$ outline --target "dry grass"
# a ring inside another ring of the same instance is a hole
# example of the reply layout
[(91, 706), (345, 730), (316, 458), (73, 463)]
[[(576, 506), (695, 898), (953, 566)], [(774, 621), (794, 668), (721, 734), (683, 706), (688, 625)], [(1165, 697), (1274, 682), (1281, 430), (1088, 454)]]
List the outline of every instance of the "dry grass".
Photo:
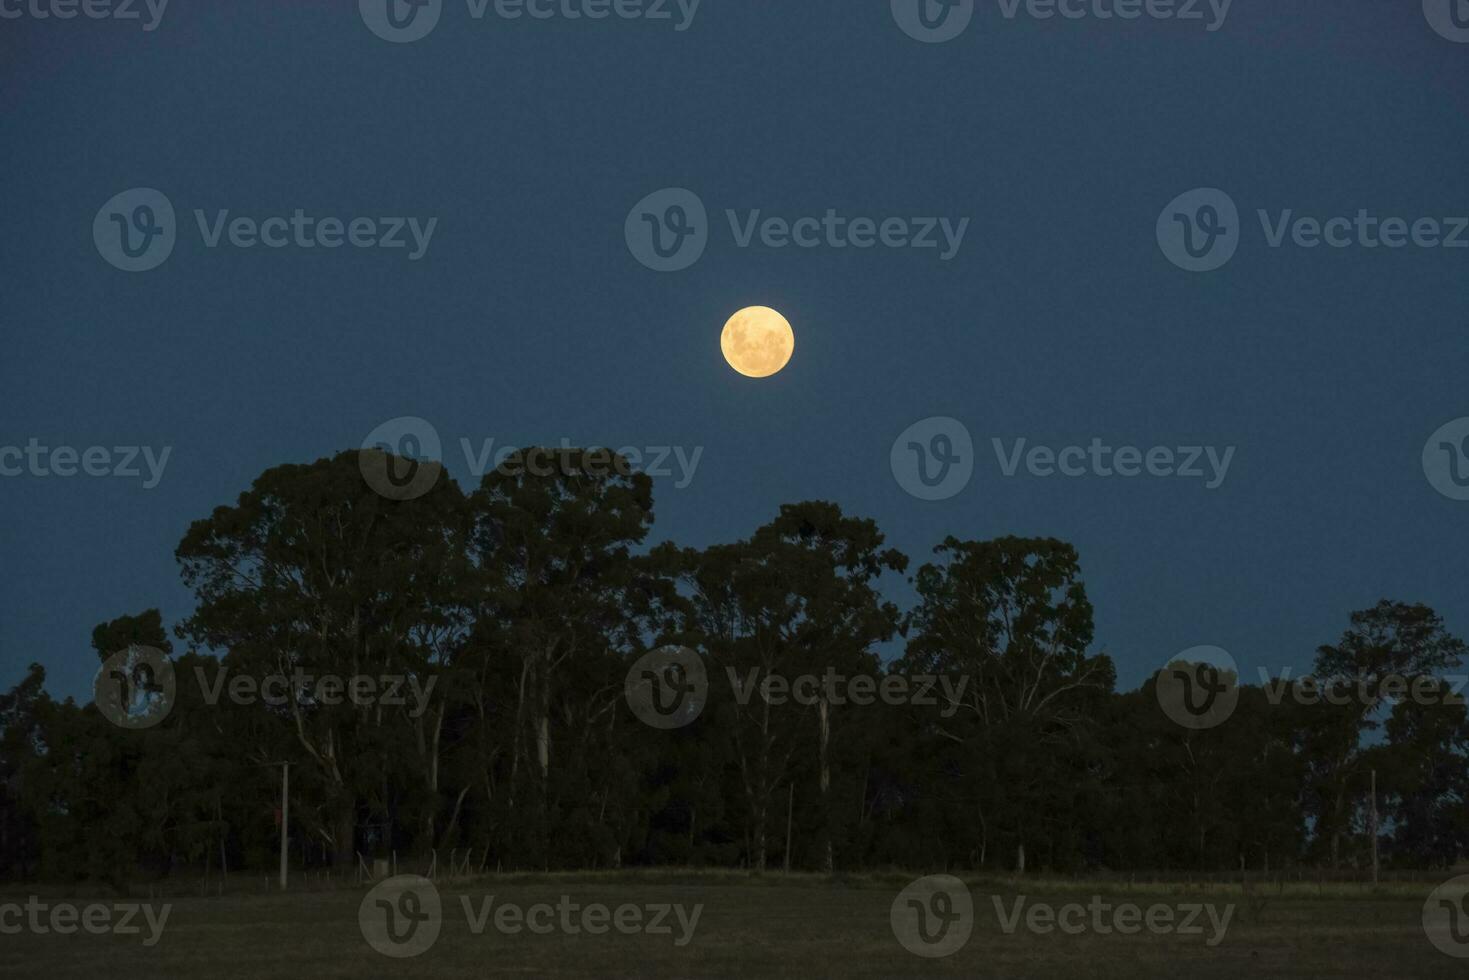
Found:
[[(329, 977), (477, 978), (513, 976), (622, 977), (894, 977), (944, 975), (995, 978), (1161, 978), (1330, 977), (1421, 978), (1466, 976), (1469, 962), (1449, 958), (1430, 945), (1420, 925), (1422, 903), (1432, 885), (1395, 882), (1374, 892), (1362, 886), (1302, 884), (1251, 888), (1247, 896), (1238, 884), (1197, 887), (1060, 880), (968, 878), (976, 909), (975, 933), (963, 949), (946, 959), (923, 960), (902, 949), (890, 929), (889, 907), (909, 875), (872, 875), (832, 881), (812, 875), (753, 877), (734, 872), (655, 871), (577, 874), (506, 875), (441, 885), (445, 924), (434, 948), (412, 960), (391, 960), (370, 949), (358, 929), (358, 910), (366, 888), (321, 888), (281, 895), (178, 896), (159, 944), (145, 949), (139, 936), (0, 935), (0, 976), (74, 978)], [(1031, 933), (1023, 927), (1007, 935), (997, 922), (991, 895), (1011, 906), (1018, 895), (1056, 905), (1088, 902), (1093, 895), (1134, 904), (1197, 902), (1237, 905), (1226, 935), (1211, 949), (1203, 936)], [(525, 907), (569, 897), (580, 904), (669, 903), (704, 906), (692, 942), (678, 948), (672, 936), (531, 934), (471, 933), (460, 898), (478, 903), (488, 896)], [(0, 901), (23, 901), (27, 893), (11, 889)]]

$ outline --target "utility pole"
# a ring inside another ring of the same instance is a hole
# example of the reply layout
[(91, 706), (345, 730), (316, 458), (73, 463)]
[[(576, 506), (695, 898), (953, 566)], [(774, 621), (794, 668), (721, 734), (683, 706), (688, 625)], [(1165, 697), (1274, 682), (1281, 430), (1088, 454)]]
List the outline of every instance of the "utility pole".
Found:
[(289, 762), (282, 762), (282, 769), (281, 826), (280, 847), (279, 882), (280, 888), (284, 892), (287, 888), (288, 874), (288, 832), (289, 810)]
[(1378, 819), (1376, 780), (1376, 772), (1374, 767), (1371, 771), (1371, 809), (1372, 859), (1373, 884), (1375, 889), (1379, 882)]
[(792, 828), (794, 783), (792, 782), (789, 788), (785, 854), (784, 859), (784, 874), (790, 874), (791, 864)]

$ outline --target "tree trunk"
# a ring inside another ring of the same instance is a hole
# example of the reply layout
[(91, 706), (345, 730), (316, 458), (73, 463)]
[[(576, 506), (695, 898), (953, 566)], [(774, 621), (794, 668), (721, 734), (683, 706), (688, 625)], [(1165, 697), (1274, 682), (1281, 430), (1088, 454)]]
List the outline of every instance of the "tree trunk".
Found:
[[(542, 787), (544, 791), (548, 780), (550, 755), (550, 727), (549, 723), (550, 701), (550, 665), (543, 659), (542, 668), (539, 672), (536, 695), (536, 735), (537, 759)], [(549, 651), (542, 657), (549, 658)]]
[(831, 875), (834, 869), (832, 833), (830, 823), (830, 809), (828, 799), (830, 780), (829, 747), (830, 739), (830, 712), (828, 702), (824, 694), (818, 704), (819, 736), (819, 774), (822, 845), (822, 867), (824, 874)]
[(757, 874), (763, 874), (766, 868), (766, 820), (768, 793), (765, 798), (759, 801), (754, 812), (752, 834), (755, 853), (755, 869)]
[(355, 805), (350, 801), (340, 805), (335, 819), (333, 865), (336, 870), (349, 873), (355, 865)]

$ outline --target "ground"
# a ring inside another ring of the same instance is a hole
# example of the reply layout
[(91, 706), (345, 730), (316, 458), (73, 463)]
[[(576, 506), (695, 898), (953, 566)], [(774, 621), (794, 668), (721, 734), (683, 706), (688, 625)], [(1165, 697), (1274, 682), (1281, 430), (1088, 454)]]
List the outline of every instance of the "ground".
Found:
[[(0, 936), (0, 976), (95, 980), (99, 977), (195, 978), (338, 977), (364, 978), (611, 977), (803, 977), (1141, 978), (1424, 978), (1469, 976), (1469, 959), (1455, 959), (1437, 950), (1425, 935), (1421, 913), (1432, 883), (1365, 886), (1257, 886), (1246, 896), (1237, 885), (1198, 889), (1118, 883), (965, 878), (974, 903), (974, 932), (962, 949), (944, 958), (920, 958), (900, 945), (889, 915), (895, 900), (913, 876), (872, 876), (834, 882), (812, 876), (653, 873), (644, 875), (495, 876), (438, 885), (443, 911), (441, 932), (431, 947), (415, 958), (392, 959), (370, 948), (358, 920), (369, 887), (342, 887), (302, 878), (288, 894), (266, 893), (266, 879), (234, 879), (225, 895), (149, 893), (145, 885), (130, 899), (75, 890), (6, 888), (0, 895), (0, 909), (30, 901), (85, 907), (89, 902), (173, 904), (155, 945), (144, 946), (151, 929), (140, 913), (136, 935), (38, 933), (30, 927)], [(1023, 922), (1007, 935), (996, 913), (994, 895), (1009, 916), (1022, 894), (1025, 906), (1213, 905), (1217, 916), (1233, 903), (1229, 926), (1216, 946), (1206, 945), (1216, 929), (1202, 916), (1203, 934), (1098, 934), (1089, 923), (1081, 934), (1030, 931)], [(493, 906), (608, 906), (703, 905), (686, 945), (676, 944), (689, 930), (671, 913), (668, 934), (570, 934), (558, 927), (548, 934), (497, 932), (492, 914), (481, 934), (473, 934), (465, 909), (482, 910), (493, 895)], [(0, 928), (13, 926), (19, 913), (0, 911)]]

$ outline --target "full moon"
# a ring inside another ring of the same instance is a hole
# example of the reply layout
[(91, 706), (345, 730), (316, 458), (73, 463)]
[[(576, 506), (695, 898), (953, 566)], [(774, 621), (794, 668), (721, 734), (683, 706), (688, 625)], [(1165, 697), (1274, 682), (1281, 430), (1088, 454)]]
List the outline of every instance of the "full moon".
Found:
[(731, 367), (742, 375), (755, 378), (769, 377), (783, 369), (792, 357), (794, 346), (794, 335), (789, 322), (778, 312), (768, 307), (752, 306), (739, 311), (729, 318), (723, 329), (720, 340), (722, 353)]

